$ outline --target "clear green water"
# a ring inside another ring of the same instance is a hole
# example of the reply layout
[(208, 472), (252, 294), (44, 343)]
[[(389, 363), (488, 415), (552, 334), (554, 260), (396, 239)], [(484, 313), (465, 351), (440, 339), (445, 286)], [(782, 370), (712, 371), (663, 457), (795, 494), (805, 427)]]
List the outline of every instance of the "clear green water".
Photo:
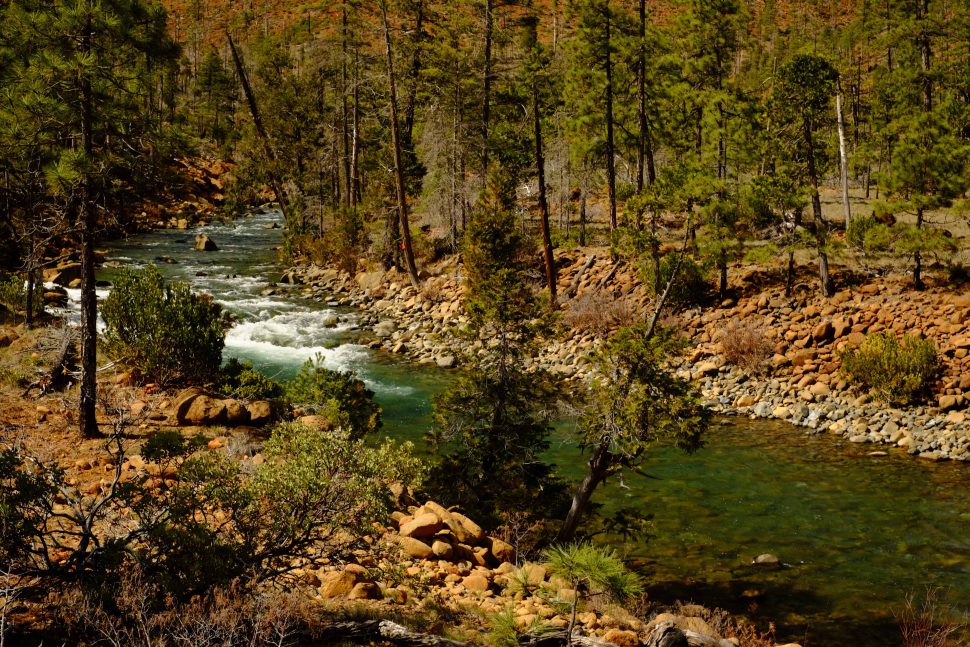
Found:
[[(650, 535), (630, 541), (608, 537), (636, 562), (650, 583), (650, 595), (660, 600), (689, 599), (778, 623), (779, 638), (814, 646), (856, 645), (870, 647), (900, 644), (893, 614), (909, 594), (921, 595), (928, 586), (939, 586), (958, 609), (970, 609), (970, 472), (965, 465), (924, 462), (899, 453), (884, 457), (867, 456), (875, 447), (836, 443), (831, 437), (810, 437), (788, 424), (723, 418), (709, 434), (706, 448), (690, 458), (668, 448), (656, 448), (647, 470), (652, 478), (629, 476), (623, 486), (612, 482), (595, 495), (607, 510), (632, 506), (653, 518)], [(358, 344), (363, 333), (354, 326), (355, 312), (303, 300), (294, 290), (263, 297), (268, 281), (280, 275), (272, 247), (279, 244), (279, 231), (263, 229), (278, 216), (266, 214), (206, 228), (221, 250), (204, 254), (191, 250), (195, 232), (161, 231), (110, 246), (110, 257), (126, 264), (142, 264), (167, 255), (179, 263), (159, 265), (163, 271), (215, 296), (239, 321), (228, 337), (226, 355), (249, 359), (268, 372), (282, 378), (291, 376), (305, 359), (321, 352), (330, 367), (355, 370), (374, 390), (384, 410), (385, 434), (419, 442), (430, 420), (430, 396), (445, 386), (450, 373), (411, 366)], [(549, 455), (565, 477), (576, 481), (583, 471), (583, 458), (570, 440), (568, 422), (563, 423)], [(751, 569), (752, 558), (767, 551), (776, 555), (787, 565), (777, 572)], [(343, 318), (336, 328), (323, 328), (321, 321), (335, 313)]]

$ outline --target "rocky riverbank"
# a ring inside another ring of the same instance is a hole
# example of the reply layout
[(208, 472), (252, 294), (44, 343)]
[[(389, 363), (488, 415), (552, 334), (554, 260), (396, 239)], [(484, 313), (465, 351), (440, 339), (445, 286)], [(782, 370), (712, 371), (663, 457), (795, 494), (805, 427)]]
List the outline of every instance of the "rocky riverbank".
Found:
[[(915, 293), (904, 282), (882, 279), (880, 285), (868, 284), (845, 289), (826, 299), (804, 285), (788, 298), (779, 287), (758, 288), (764, 274), (751, 269), (731, 278), (742, 296), (708, 308), (691, 308), (678, 313), (678, 325), (694, 347), (674, 366), (679, 373), (696, 381), (709, 405), (718, 412), (784, 420), (817, 433), (829, 433), (854, 443), (875, 443), (900, 449), (929, 460), (970, 460), (970, 329), (970, 296), (939, 287)], [(314, 265), (295, 267), (284, 276), (284, 282), (297, 284), (306, 296), (362, 309), (374, 337), (370, 346), (410, 357), (415, 362), (451, 368), (479, 350), (481, 341), (466, 345), (452, 333), (467, 322), (461, 308), (462, 268), (455, 256), (425, 269), (420, 291), (410, 286), (405, 275), (396, 272), (362, 271), (354, 276)], [(560, 257), (559, 281), (565, 324), (562, 336), (546, 345), (534, 363), (574, 381), (592, 378), (590, 355), (612, 328), (648, 316), (653, 302), (631, 266), (614, 266), (604, 249), (600, 254), (565, 254)], [(852, 389), (840, 372), (840, 352), (879, 331), (916, 333), (935, 342), (944, 364), (944, 375), (929, 405), (895, 410)], [(767, 350), (758, 367), (732, 365), (726, 357), (724, 338), (753, 329)]]

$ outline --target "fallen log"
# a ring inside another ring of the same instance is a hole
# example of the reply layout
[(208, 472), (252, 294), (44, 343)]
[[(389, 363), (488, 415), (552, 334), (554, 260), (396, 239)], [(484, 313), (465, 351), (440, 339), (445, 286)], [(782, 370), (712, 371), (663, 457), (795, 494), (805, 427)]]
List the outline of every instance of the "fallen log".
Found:
[(615, 261), (610, 271), (598, 282), (593, 291), (597, 292), (605, 286), (616, 274), (620, 266), (620, 261)]
[[(519, 637), (519, 645), (522, 647), (562, 647), (567, 644), (567, 635), (565, 630), (549, 632), (538, 634), (525, 634)], [(617, 647), (614, 643), (599, 640), (591, 637), (580, 635), (574, 631), (572, 638), (569, 644), (580, 647)]]
[(564, 299), (567, 300), (573, 298), (577, 291), (584, 275), (596, 261), (596, 256), (592, 254), (578, 271), (570, 285), (563, 295)]
[(385, 642), (408, 647), (472, 647), (471, 644), (453, 640), (431, 634), (417, 632), (397, 623), (387, 620), (368, 620), (364, 621), (342, 621), (314, 629), (312, 636), (300, 643), (304, 645), (330, 645), (344, 643), (362, 643)]

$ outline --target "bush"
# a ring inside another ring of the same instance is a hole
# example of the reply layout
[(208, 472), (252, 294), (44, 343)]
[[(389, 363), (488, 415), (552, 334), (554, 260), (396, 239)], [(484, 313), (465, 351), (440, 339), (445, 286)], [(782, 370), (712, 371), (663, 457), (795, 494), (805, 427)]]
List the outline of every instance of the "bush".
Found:
[(868, 254), (884, 252), (888, 251), (892, 245), (893, 233), (890, 226), (878, 220), (875, 215), (857, 217), (851, 220), (846, 235), (846, 240), (849, 246), (857, 250)]
[(235, 358), (231, 358), (221, 370), (220, 373), (218, 389), (229, 397), (244, 400), (274, 400), (282, 398), (285, 393), (284, 387), (278, 382), (264, 375), (255, 369), (251, 362), (241, 362)]
[(932, 340), (922, 339), (912, 335), (904, 335), (901, 342), (893, 335), (883, 332), (868, 336), (860, 347), (841, 353), (842, 365), (841, 370), (852, 383), (865, 388), (890, 404), (910, 404), (925, 396), (941, 374), (942, 368), (936, 347)]
[(721, 347), (722, 353), (728, 362), (742, 368), (751, 373), (758, 375), (764, 374), (768, 369), (774, 348), (770, 340), (766, 338), (761, 327), (752, 322), (743, 323), (731, 322), (721, 332)]
[(382, 411), (373, 398), (374, 394), (352, 372), (341, 372), (328, 369), (323, 366), (324, 358), (319, 354), (313, 359), (307, 360), (293, 381), (286, 385), (286, 397), (291, 404), (299, 406), (309, 412), (325, 416), (336, 426), (344, 429), (355, 438), (359, 438), (380, 428)]
[[(706, 268), (689, 257), (684, 257), (668, 297), (667, 306), (675, 308), (688, 307), (702, 303), (708, 291), (707, 276)], [(663, 292), (677, 262), (677, 254), (670, 256), (664, 256), (660, 261), (660, 288)], [(643, 279), (646, 286), (651, 289), (655, 285), (652, 262), (644, 262)]]
[(105, 340), (108, 352), (123, 358), (146, 377), (161, 385), (184, 382), (203, 383), (216, 377), (220, 365), (228, 319), (211, 297), (193, 294), (185, 283), (167, 284), (154, 264), (142, 270), (125, 270), (100, 309), (106, 325)]
[[(47, 463), (17, 446), (0, 447), (0, 556), (10, 573), (38, 575), (111, 587), (137, 563), (162, 602), (167, 598), (185, 600), (232, 583), (257, 584), (294, 569), (347, 559), (362, 537), (373, 531), (373, 524), (389, 512), (391, 483), (418, 486), (421, 475), (420, 462), (414, 457), (411, 445), (385, 441), (376, 447), (342, 432), (325, 434), (300, 424), (277, 425), (262, 450), (266, 461), (258, 466), (244, 465), (220, 452), (207, 451), (204, 437), (185, 438), (178, 430), (159, 430), (147, 440), (141, 455), (166, 475), (166, 488), (158, 487), (157, 479), (143, 469), (114, 486), (89, 494), (56, 465)], [(107, 445), (106, 461), (116, 466), (110, 478), (119, 479), (126, 456), (124, 424), (118, 424)]]

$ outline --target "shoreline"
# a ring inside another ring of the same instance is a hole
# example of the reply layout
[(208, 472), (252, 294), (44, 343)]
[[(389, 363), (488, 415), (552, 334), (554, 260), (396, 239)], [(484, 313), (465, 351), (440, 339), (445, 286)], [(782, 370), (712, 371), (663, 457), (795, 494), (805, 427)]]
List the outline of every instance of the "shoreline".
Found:
[[(870, 443), (900, 450), (927, 460), (970, 461), (970, 394), (970, 339), (965, 322), (970, 322), (970, 295), (957, 295), (938, 289), (915, 293), (894, 282), (883, 288), (866, 284), (854, 290), (842, 290), (829, 300), (803, 294), (787, 299), (779, 291), (758, 291), (711, 308), (681, 311), (682, 328), (693, 347), (671, 364), (678, 376), (694, 380), (706, 404), (717, 414), (781, 420), (818, 434), (829, 433), (852, 443)], [(466, 322), (461, 310), (461, 268), (454, 256), (429, 269), (419, 293), (408, 284), (406, 276), (393, 270), (348, 274), (314, 265), (297, 265), (284, 272), (283, 281), (301, 290), (304, 296), (360, 309), (365, 315), (361, 325), (373, 331), (372, 348), (406, 356), (420, 365), (457, 368), (462, 353), (475, 353), (481, 341), (466, 345), (448, 332)], [(839, 372), (839, 352), (877, 331), (918, 331), (935, 341), (945, 370), (934, 404), (895, 409), (852, 390)], [(565, 305), (565, 319), (574, 323), (579, 319), (570, 309), (588, 308), (598, 292), (613, 297), (602, 304), (623, 303), (624, 314), (648, 312), (651, 301), (627, 267), (613, 272), (606, 259), (580, 279), (576, 296)], [(571, 327), (543, 348), (535, 364), (571, 381), (580, 383), (593, 377), (588, 357), (605, 336), (605, 331)], [(718, 339), (729, 324), (753, 325), (764, 331), (773, 348), (766, 376), (760, 378), (726, 362)], [(560, 285), (570, 285), (587, 260), (581, 254), (560, 272)]]

